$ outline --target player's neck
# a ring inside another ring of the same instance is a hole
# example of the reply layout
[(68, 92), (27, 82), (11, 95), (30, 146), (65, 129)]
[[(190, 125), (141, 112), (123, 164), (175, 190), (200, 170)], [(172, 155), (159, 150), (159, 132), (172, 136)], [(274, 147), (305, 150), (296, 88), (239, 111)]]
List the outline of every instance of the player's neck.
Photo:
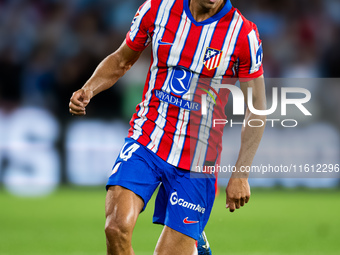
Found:
[(213, 16), (221, 10), (225, 4), (226, 0), (189, 0), (189, 8), (191, 12), (192, 15), (197, 22), (201, 22), (208, 19)]

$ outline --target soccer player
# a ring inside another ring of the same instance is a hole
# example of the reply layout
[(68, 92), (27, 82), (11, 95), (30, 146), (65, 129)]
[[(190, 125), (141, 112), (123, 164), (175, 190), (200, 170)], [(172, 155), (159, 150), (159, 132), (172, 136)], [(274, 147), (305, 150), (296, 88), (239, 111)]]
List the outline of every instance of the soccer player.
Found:
[[(86, 115), (85, 109), (92, 97), (109, 88), (130, 69), (148, 45), (152, 45), (152, 58), (143, 93), (142, 102), (138, 105), (130, 123), (131, 127), (125, 142), (115, 163), (107, 184), (106, 211), (106, 226), (107, 254), (134, 254), (131, 244), (132, 233), (139, 215), (145, 208), (154, 191), (160, 187), (156, 198), (153, 222), (164, 226), (155, 249), (155, 254), (197, 254), (196, 242), (208, 221), (215, 197), (215, 179), (213, 174), (197, 171), (197, 167), (213, 166), (221, 159), (223, 125), (212, 125), (212, 119), (225, 119), (224, 109), (231, 91), (214, 86), (232, 78), (239, 79), (243, 94), (248, 98), (248, 88), (252, 88), (251, 98), (254, 108), (258, 110), (266, 110), (265, 88), (263, 79), (262, 58), (262, 45), (255, 25), (244, 18), (239, 11), (232, 6), (229, 0), (147, 0), (138, 10), (133, 20), (130, 30), (120, 48), (103, 60), (83, 87), (72, 95), (69, 106), (71, 114)], [(248, 173), (241, 172), (241, 166), (250, 166), (261, 139), (264, 128), (253, 128), (245, 124), (242, 128), (240, 155), (235, 165), (237, 171), (233, 172), (226, 189), (226, 206), (231, 212), (245, 205), (250, 199), (250, 188), (248, 182)], [(246, 124), (251, 119), (262, 119), (265, 123), (265, 116), (255, 116), (248, 108), (245, 115)]]

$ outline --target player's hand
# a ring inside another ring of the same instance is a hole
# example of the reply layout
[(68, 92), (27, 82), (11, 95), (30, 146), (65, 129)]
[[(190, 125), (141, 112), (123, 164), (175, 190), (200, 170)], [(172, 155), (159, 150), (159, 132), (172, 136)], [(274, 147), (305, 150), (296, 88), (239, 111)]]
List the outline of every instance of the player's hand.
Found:
[(243, 206), (249, 201), (250, 197), (250, 187), (247, 178), (231, 178), (226, 189), (226, 207), (230, 212), (234, 212), (236, 208), (237, 209), (238, 209)]
[(71, 114), (76, 115), (82, 116), (86, 114), (86, 106), (89, 104), (90, 100), (93, 96), (93, 92), (89, 90), (81, 89), (72, 94), (69, 105), (69, 110)]

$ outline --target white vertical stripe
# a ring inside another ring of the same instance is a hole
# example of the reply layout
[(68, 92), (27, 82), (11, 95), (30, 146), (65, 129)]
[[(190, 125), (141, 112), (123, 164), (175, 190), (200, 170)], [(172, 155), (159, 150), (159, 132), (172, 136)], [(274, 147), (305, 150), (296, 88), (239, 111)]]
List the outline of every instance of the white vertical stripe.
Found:
[[(223, 76), (226, 72), (233, 53), (236, 45), (238, 36), (243, 23), (243, 19), (242, 18), (238, 13), (239, 12), (235, 12), (234, 18), (232, 22), (222, 50), (223, 50), (223, 54), (221, 57), (221, 63), (216, 72), (217, 76)], [(229, 44), (230, 41), (230, 46)]]
[(252, 30), (248, 35), (249, 46), (250, 48), (251, 66), (249, 71), (249, 75), (258, 71), (261, 65), (262, 64), (257, 64), (257, 52), (260, 46), (255, 30)]
[(194, 56), (192, 65), (191, 65), (190, 69), (197, 73), (201, 73), (203, 69), (204, 65), (203, 61), (205, 56), (204, 55), (206, 51), (206, 48), (210, 46), (210, 43), (216, 26), (218, 22), (216, 21), (209, 25), (205, 25), (202, 32), (200, 37), (198, 46)]
[(131, 27), (129, 35), (131, 40), (133, 41), (138, 33), (140, 25), (143, 19), (145, 14), (150, 10), (151, 6), (151, 0), (148, 0), (141, 9), (137, 11), (136, 16), (139, 12), (139, 15), (134, 22)]
[(212, 58), (208, 60), (207, 64), (206, 64), (208, 69), (211, 69), (211, 66)]
[[(199, 75), (203, 69), (204, 65), (203, 61), (206, 48), (210, 45), (216, 26), (218, 22), (217, 21), (203, 27), (198, 46), (197, 46), (193, 61), (189, 69), (195, 72), (192, 82), (191, 87), (196, 87), (198, 81)], [(179, 163), (180, 157), (182, 153), (184, 143), (187, 131), (187, 127), (189, 123), (190, 111), (184, 110), (182, 107), (180, 110), (179, 116), (184, 116), (182, 120), (180, 117), (177, 123), (170, 155), (169, 156), (168, 161), (169, 163), (177, 166)], [(190, 99), (191, 95), (188, 94), (183, 96), (184, 99)]]
[(214, 61), (214, 65), (212, 66), (217, 67), (218, 66), (218, 62), (221, 54), (219, 54), (219, 55), (215, 57)]
[(202, 110), (202, 115), (206, 115), (207, 113), (207, 96), (206, 94), (202, 94), (202, 100), (201, 98), (202, 102), (201, 108)]
[[(158, 70), (158, 58), (157, 54), (159, 45), (155, 43), (154, 39), (153, 50), (153, 63), (150, 69), (151, 74), (150, 77), (149, 86), (148, 90), (145, 95), (145, 99), (140, 105), (140, 109), (137, 114), (139, 118), (134, 121), (134, 130), (132, 138), (137, 140), (141, 136), (142, 132), (142, 128), (141, 128), (147, 119), (146, 115), (149, 109), (148, 105), (149, 105), (152, 94), (152, 89), (155, 87), (156, 77)], [(169, 18), (171, 8), (175, 2), (175, 0), (170, 0), (166, 1), (163, 1), (159, 8), (158, 14), (155, 21), (155, 24), (161, 24), (156, 26), (154, 32), (154, 38), (157, 38), (158, 34), (161, 38), (163, 35), (165, 30), (165, 26)]]
[[(182, 51), (185, 46), (185, 42), (190, 30), (191, 23), (184, 11), (174, 40), (173, 45), (170, 50), (169, 58), (166, 65), (170, 67), (166, 79), (162, 88), (163, 91), (170, 93), (170, 87), (167, 85), (169, 84), (173, 69), (172, 66), (177, 66), (180, 60), (180, 55)], [(151, 134), (151, 141), (147, 147), (151, 150), (156, 153), (158, 150), (161, 140), (162, 135), (163, 136), (164, 132), (164, 128), (166, 124), (166, 117), (169, 104), (162, 101), (161, 100), (158, 109), (158, 116), (155, 122), (156, 126)]]
[[(236, 11), (234, 17), (232, 21), (223, 46), (222, 49), (223, 52), (221, 57), (222, 61), (218, 68), (217, 68), (215, 77), (212, 81), (217, 83), (222, 80), (222, 76), (227, 70), (233, 52), (235, 47), (237, 38), (240, 30), (242, 26), (243, 21), (239, 14)], [(213, 111), (213, 105), (210, 106), (212, 107), (208, 107), (208, 114), (202, 117), (198, 137), (198, 141), (192, 165), (192, 170), (195, 169), (195, 166), (203, 166), (205, 162), (205, 158), (208, 148), (208, 142), (212, 125)], [(209, 97), (207, 97), (208, 104), (214, 104), (212, 99)], [(219, 93), (219, 88), (215, 90)], [(216, 100), (217, 95), (214, 95)]]
[(212, 60), (210, 67), (211, 70), (212, 68), (215, 64), (216, 59), (216, 55)]
[[(178, 166), (180, 157), (182, 153), (183, 147), (185, 141), (185, 137), (187, 132), (187, 127), (189, 123), (190, 113), (190, 112), (191, 111), (180, 108), (178, 120), (176, 126), (176, 130), (173, 139), (173, 141), (170, 154), (168, 158), (168, 162), (173, 165)], [(190, 87), (196, 87), (198, 79), (198, 74), (194, 74), (194, 76), (191, 81)], [(189, 93), (185, 94), (182, 98), (188, 101), (192, 101), (193, 100), (193, 96)]]

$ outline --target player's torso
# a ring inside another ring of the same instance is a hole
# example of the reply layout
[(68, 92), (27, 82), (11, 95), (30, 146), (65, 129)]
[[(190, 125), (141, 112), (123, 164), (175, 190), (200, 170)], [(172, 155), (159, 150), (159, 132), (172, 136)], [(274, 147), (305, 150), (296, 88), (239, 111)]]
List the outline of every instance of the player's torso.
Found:
[(152, 35), (152, 43), (154, 62), (153, 68), (157, 68), (162, 71), (170, 73), (174, 69), (183, 67), (193, 73), (205, 77), (221, 79), (223, 77), (230, 77), (234, 76), (232, 68), (237, 59), (235, 52), (235, 47), (243, 22), (241, 15), (231, 6), (227, 5), (216, 15), (202, 22), (196, 22), (192, 16), (188, 6), (188, 0), (170, 0), (166, 1), (162, 1), (158, 10)]
[[(231, 6), (230, 2), (216, 15), (203, 22), (198, 23), (193, 18), (189, 9), (188, 0), (155, 0), (160, 3), (155, 12), (155, 21), (150, 33), (153, 58), (146, 84), (143, 97), (143, 102), (137, 107), (137, 111), (132, 120), (131, 125), (130, 136), (147, 147), (169, 163), (190, 170), (190, 164), (196, 157), (203, 162), (206, 160), (215, 162), (222, 148), (221, 142), (223, 127), (212, 129), (211, 118), (226, 118), (223, 111), (229, 93), (225, 90), (217, 92), (223, 101), (223, 105), (213, 104), (211, 98), (208, 98), (208, 114), (202, 117), (201, 106), (201, 95), (210, 90), (216, 100), (217, 96), (210, 88), (211, 81), (220, 81), (224, 78), (235, 76), (234, 64), (238, 61), (235, 50), (243, 22), (241, 15)], [(189, 149), (196, 146), (203, 146), (201, 150), (204, 157), (198, 156)], [(196, 89), (203, 84), (203, 90)], [(203, 132), (200, 126), (207, 127)]]

